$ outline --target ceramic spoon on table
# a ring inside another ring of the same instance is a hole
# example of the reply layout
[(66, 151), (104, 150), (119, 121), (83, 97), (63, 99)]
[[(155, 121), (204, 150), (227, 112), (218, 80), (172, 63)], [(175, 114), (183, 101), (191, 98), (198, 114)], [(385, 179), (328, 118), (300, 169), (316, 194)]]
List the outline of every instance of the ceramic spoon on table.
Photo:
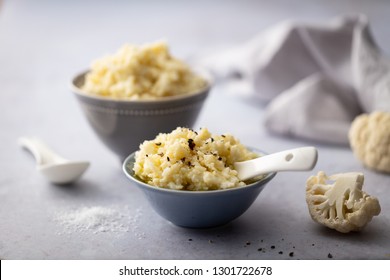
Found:
[(69, 184), (73, 182), (79, 178), (86, 170), (89, 167), (90, 163), (86, 161), (71, 161), (62, 157), (55, 153), (45, 144), (41, 141), (35, 138), (21, 137), (23, 138), (19, 138), (19, 144), (31, 152), (35, 158), (37, 165), (37, 170), (43, 174), (49, 181), (55, 184)]
[(303, 147), (284, 151), (259, 157), (255, 159), (241, 162), (234, 163), (234, 166), (238, 173), (238, 178), (243, 181), (253, 178), (257, 176), (273, 172), (286, 171), (299, 171), (312, 170), (316, 164), (318, 156), (317, 149), (313, 147)]

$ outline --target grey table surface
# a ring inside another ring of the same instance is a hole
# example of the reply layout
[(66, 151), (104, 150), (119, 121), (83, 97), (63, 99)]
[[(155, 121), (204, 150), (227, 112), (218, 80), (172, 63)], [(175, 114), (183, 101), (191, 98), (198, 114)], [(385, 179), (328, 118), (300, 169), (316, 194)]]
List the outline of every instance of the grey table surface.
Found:
[[(203, 109), (195, 127), (203, 126), (215, 133), (231, 133), (239, 138), (244, 144), (272, 152), (304, 145), (316, 145), (319, 150), (319, 161), (314, 171), (299, 173), (280, 173), (268, 185), (248, 211), (230, 224), (217, 228), (197, 230), (177, 227), (159, 217), (148, 205), (141, 192), (132, 185), (122, 173), (120, 162), (94, 135), (69, 89), (70, 78), (76, 73), (88, 67), (93, 59), (118, 49), (122, 44), (151, 42), (162, 38), (167, 40), (176, 56), (187, 57), (210, 48), (233, 45), (249, 39), (265, 28), (284, 19), (297, 19), (315, 21), (326, 20), (347, 12), (363, 12), (369, 16), (374, 36), (386, 53), (390, 50), (390, 33), (389, 24), (390, 2), (384, 1), (204, 1), (6, 1), (0, 7), (0, 158), (0, 259), (328, 259), (329, 252), (335, 259), (390, 259), (390, 176), (367, 170), (356, 160), (348, 147), (333, 146), (277, 137), (267, 133), (262, 126), (262, 106), (247, 103), (222, 91), (218, 85), (214, 88)], [(361, 171), (365, 173), (365, 191), (379, 198), (383, 212), (371, 222), (362, 233), (341, 234), (318, 225), (311, 220), (305, 201), (305, 180), (320, 169), (330, 173)], [(51, 185), (35, 171), (33, 158), (16, 144), (19, 136), (38, 136), (67, 158), (91, 160), (91, 167), (77, 184), (67, 187)], [(121, 223), (127, 230), (101, 232), (70, 230), (56, 219), (60, 213), (95, 206), (113, 209), (123, 214)]]

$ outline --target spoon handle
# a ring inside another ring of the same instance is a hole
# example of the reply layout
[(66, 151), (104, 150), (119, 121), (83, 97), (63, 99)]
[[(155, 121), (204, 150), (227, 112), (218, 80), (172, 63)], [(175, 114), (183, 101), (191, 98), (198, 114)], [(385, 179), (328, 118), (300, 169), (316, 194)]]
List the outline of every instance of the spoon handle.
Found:
[(318, 155), (317, 149), (313, 147), (302, 147), (272, 154), (263, 156), (252, 160), (242, 162), (238, 162), (234, 164), (235, 168), (238, 173), (238, 177), (243, 181), (260, 175), (272, 172), (287, 171), (298, 171), (309, 170), (313, 169), (317, 161)]
[(22, 137), (18, 139), (18, 141), (19, 145), (31, 152), (34, 157), (36, 161), (37, 165), (44, 165), (50, 163), (54, 161), (64, 161), (64, 159), (58, 155), (53, 152), (48, 146), (38, 139), (37, 138), (27, 137)]

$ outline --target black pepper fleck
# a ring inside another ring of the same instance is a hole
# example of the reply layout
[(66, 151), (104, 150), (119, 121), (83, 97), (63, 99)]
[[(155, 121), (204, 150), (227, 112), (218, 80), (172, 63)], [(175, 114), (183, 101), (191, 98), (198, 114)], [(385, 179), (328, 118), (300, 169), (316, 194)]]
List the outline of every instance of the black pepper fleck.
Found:
[(280, 251), (277, 253), (282, 254), (283, 254), (283, 251)]
[(263, 248), (259, 248), (256, 250), (261, 251), (263, 250)]
[(167, 161), (170, 161), (170, 159), (171, 158), (167, 157)]
[(213, 243), (213, 240), (209, 240), (209, 243)]
[(189, 237), (188, 241), (192, 241), (191, 237), (190, 239)]
[(334, 257), (333, 256), (330, 252), (328, 255), (328, 259), (329, 257), (330, 259)]
[(290, 252), (289, 255), (291, 257), (295, 256), (294, 255), (294, 252)]
[(211, 138), (211, 142), (214, 142), (214, 140), (215, 139)]
[(222, 157), (218, 157), (218, 160), (221, 161), (222, 161)]
[(275, 246), (273, 245), (272, 244), (271, 249), (275, 249)]
[(159, 146), (163, 143), (159, 142), (157, 143), (154, 144), (158, 146)]
[(190, 149), (193, 150), (195, 146), (194, 140), (192, 139), (188, 139), (188, 144)]
[(247, 241), (249, 242), (246, 242), (246, 245), (251, 245), (251, 242)]

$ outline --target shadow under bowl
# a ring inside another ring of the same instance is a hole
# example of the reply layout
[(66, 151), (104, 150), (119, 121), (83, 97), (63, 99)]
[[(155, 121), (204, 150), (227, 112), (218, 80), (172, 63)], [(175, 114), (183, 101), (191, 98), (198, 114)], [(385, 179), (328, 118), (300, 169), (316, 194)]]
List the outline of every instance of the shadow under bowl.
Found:
[(85, 76), (89, 71), (85, 71), (74, 78), (72, 82), (71, 89), (75, 95), (89, 123), (100, 140), (113, 152), (120, 158), (121, 162), (131, 153), (137, 150), (143, 141), (153, 139), (160, 133), (168, 133), (179, 127), (193, 127), (211, 88), (211, 80), (206, 78), (207, 83), (205, 87), (196, 92), (178, 96), (166, 97), (156, 100), (127, 100), (96, 96), (86, 93), (81, 89), (85, 80)]
[(223, 225), (234, 220), (240, 216), (251, 206), (268, 182), (272, 180), (276, 173), (271, 173), (259, 180), (242, 187), (222, 190), (198, 191), (191, 191), (175, 190), (155, 187), (145, 183), (134, 174), (133, 168), (135, 160), (135, 152), (127, 157), (123, 163), (123, 170), (126, 176), (143, 192), (151, 206), (159, 215), (177, 226), (192, 228), (208, 228)]

